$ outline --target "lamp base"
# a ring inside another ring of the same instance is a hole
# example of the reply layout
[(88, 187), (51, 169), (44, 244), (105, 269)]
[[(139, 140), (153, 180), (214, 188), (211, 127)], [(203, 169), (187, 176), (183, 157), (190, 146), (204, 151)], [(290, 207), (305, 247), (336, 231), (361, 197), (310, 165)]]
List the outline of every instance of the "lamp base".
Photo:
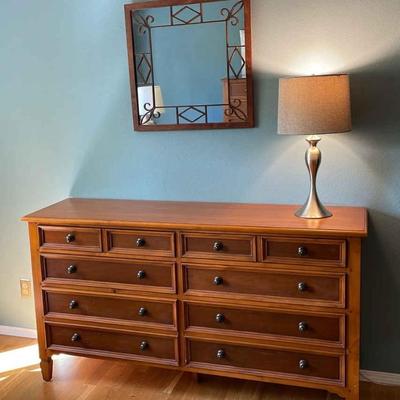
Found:
[(321, 162), (321, 153), (317, 145), (321, 139), (317, 136), (309, 136), (306, 140), (310, 145), (306, 152), (305, 157), (306, 164), (310, 175), (310, 191), (306, 202), (303, 207), (298, 210), (295, 214), (296, 216), (301, 218), (316, 219), (331, 217), (332, 213), (325, 208), (320, 201), (317, 193), (316, 184), (317, 172)]
[(322, 205), (319, 200), (317, 202), (309, 201), (295, 213), (296, 216), (301, 218), (316, 219), (327, 218), (332, 216), (333, 214)]

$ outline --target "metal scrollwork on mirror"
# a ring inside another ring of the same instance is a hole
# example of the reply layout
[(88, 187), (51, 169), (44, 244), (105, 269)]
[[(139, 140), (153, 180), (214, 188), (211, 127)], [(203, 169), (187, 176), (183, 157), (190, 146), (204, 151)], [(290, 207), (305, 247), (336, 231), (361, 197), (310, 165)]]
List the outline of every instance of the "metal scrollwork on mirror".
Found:
[(203, 129), (254, 127), (251, 46), (250, 0), (156, 0), (125, 5), (125, 10), (134, 128), (140, 131)]

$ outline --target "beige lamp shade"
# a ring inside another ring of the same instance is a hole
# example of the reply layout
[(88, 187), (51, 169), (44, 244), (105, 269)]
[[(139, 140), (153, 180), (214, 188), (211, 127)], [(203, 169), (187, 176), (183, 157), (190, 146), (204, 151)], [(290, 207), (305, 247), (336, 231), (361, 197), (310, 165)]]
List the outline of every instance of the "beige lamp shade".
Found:
[(349, 75), (322, 75), (320, 76), (312, 76), (280, 79), (279, 84), (278, 129), (278, 134), (302, 134), (311, 135), (332, 133), (347, 132), (351, 130), (351, 119), (350, 100)]

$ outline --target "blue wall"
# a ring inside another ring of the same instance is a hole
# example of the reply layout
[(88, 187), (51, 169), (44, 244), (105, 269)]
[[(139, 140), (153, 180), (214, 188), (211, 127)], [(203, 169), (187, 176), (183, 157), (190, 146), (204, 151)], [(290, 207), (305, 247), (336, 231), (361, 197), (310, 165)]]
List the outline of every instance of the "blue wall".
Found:
[(324, 158), (320, 178), (321, 199), (330, 203), (363, 205), (370, 209), (370, 235), (365, 247), (366, 261), (363, 266), (362, 365), (365, 369), (399, 372), (400, 288), (400, 220), (400, 48), (399, 2), (388, 0), (360, 2), (345, 0), (253, 0), (253, 26), (257, 128), (247, 130), (203, 131), (172, 133), (133, 133), (132, 128), (122, 0), (35, 0), (1, 0), (0, 5), (0, 216), (2, 232), (0, 236), (0, 324), (34, 327), (32, 300), (19, 299), (18, 278), (31, 276), (26, 226), (18, 220), (23, 214), (68, 196), (287, 203), (302, 203), (305, 197), (308, 180), (302, 155), (306, 147), (301, 137), (281, 137), (276, 134), (278, 76), (291, 74), (347, 72), (352, 73), (353, 133), (326, 136), (321, 143)]

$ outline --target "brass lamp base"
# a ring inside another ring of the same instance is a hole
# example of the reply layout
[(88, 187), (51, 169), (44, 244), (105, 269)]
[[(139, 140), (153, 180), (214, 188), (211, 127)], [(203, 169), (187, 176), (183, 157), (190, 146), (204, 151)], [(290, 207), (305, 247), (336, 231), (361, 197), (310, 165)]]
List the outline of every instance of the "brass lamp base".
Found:
[(326, 209), (320, 201), (317, 193), (316, 184), (317, 172), (321, 162), (321, 153), (317, 145), (321, 138), (317, 136), (311, 136), (306, 139), (310, 145), (306, 152), (305, 157), (306, 164), (310, 175), (310, 190), (308, 198), (305, 204), (294, 214), (298, 217), (312, 219), (317, 219), (331, 217), (332, 213)]

